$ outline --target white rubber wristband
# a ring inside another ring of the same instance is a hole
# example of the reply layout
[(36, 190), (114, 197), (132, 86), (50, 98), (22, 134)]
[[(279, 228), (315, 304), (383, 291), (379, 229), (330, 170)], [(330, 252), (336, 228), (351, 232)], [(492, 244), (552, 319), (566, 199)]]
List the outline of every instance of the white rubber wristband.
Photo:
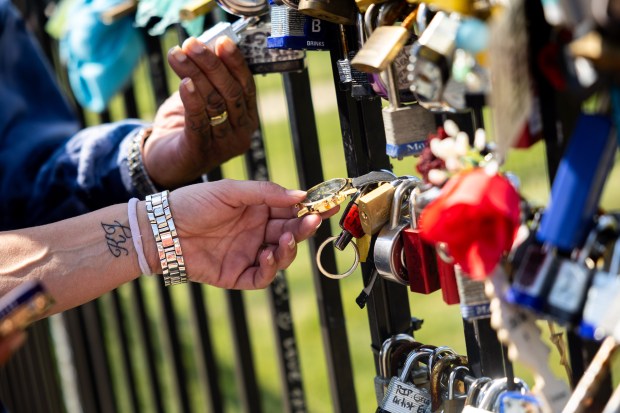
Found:
[(128, 203), (128, 214), (129, 224), (132, 236), (133, 243), (137, 254), (138, 261), (142, 274), (149, 275), (153, 275), (151, 270), (146, 259), (143, 248), (142, 239), (137, 218), (137, 210), (138, 198), (131, 198)]

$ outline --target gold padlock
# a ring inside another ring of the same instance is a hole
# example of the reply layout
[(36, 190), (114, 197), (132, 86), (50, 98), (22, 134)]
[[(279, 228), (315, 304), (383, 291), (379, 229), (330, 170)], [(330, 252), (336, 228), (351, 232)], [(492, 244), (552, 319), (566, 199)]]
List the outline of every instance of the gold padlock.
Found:
[(370, 246), (372, 238), (370, 235), (366, 234), (362, 237), (357, 239), (356, 242), (359, 254), (359, 261), (362, 262), (366, 262), (370, 250)]
[(390, 183), (383, 183), (379, 187), (360, 197), (358, 204), (361, 224), (365, 234), (372, 235), (377, 233), (389, 219), (395, 187)]

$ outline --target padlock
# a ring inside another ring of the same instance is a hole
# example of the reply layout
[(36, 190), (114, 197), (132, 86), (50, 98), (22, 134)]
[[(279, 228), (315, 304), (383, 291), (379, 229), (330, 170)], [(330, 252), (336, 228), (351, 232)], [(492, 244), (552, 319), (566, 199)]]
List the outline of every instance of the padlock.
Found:
[(381, 413), (420, 412), (426, 412), (429, 408), (431, 404), (430, 394), (426, 389), (422, 389), (407, 381), (412, 372), (415, 363), (421, 358), (428, 357), (429, 353), (416, 350), (408, 355), (404, 368), (399, 377), (392, 377), (385, 395), (376, 412)]
[(439, 360), (440, 361), (430, 363), (432, 366), (430, 377), (431, 377), (431, 383), (430, 390), (432, 403), (431, 408), (432, 411), (437, 411), (443, 405), (445, 393), (443, 390), (443, 383), (446, 372), (458, 366), (466, 366), (468, 362), (465, 356), (454, 354), (448, 354)]
[(465, 387), (464, 376), (469, 373), (469, 368), (465, 366), (456, 366), (451, 370), (448, 380), (448, 390), (447, 397), (443, 403), (443, 413), (460, 413), (464, 407), (465, 403), (466, 393), (462, 392), (458, 395), (455, 388), (455, 384), (460, 377), (460, 381), (463, 385), (463, 390)]
[(297, 9), (284, 5), (271, 4), (270, 10), (271, 22), (271, 36), (267, 38), (267, 48), (283, 49), (308, 50), (329, 50), (329, 46), (326, 26), (327, 24), (318, 19), (309, 17), (300, 13)]
[(427, 28), (421, 33), (419, 39), (414, 43), (411, 53), (411, 61), (412, 67), (411, 71), (412, 90), (421, 105), (430, 110), (435, 110), (440, 112), (453, 110), (442, 98), (450, 75), (454, 52), (456, 48), (456, 38), (460, 21), (456, 16), (448, 14), (439, 10), (433, 17)]
[(442, 251), (446, 248), (443, 244), (436, 245), (436, 255), (438, 275), (442, 293), (442, 299), (446, 304), (451, 305), (459, 304), (460, 300), (456, 278), (455, 266), (450, 257), (443, 257)]
[(406, 43), (410, 36), (410, 30), (402, 26), (385, 26), (376, 27), (362, 47), (351, 61), (351, 66), (356, 69), (368, 73), (379, 73), (385, 70), (396, 57)]
[(382, 109), (382, 116), (384, 125), (386, 141), (386, 154), (391, 157), (401, 159), (405, 156), (419, 155), (426, 146), (426, 140), (428, 135), (436, 130), (436, 126), (435, 119), (433, 114), (416, 103), (408, 105), (401, 105), (399, 93), (395, 85), (395, 80), (394, 69), (391, 64), (386, 71), (388, 75), (388, 94), (390, 105)]
[(372, 243), (372, 236), (365, 234), (364, 236), (358, 239), (357, 240), (357, 245), (359, 253), (359, 258), (360, 262), (366, 262), (368, 258), (370, 251), (370, 247)]
[[(499, 396), (507, 391), (509, 387), (507, 378), (506, 377), (493, 380), (483, 389), (479, 397), (479, 401), (477, 407), (485, 411), (497, 411), (499, 404)], [(515, 376), (512, 385), (513, 391), (518, 391), (522, 393), (527, 393), (530, 389), (523, 380)]]
[(344, 250), (353, 237), (360, 238), (365, 235), (362, 227), (357, 203), (362, 192), (359, 191), (353, 195), (342, 215), (339, 224), (342, 230), (336, 241), (334, 242), (334, 246), (341, 251)]
[(579, 322), (582, 312), (588, 288), (594, 271), (588, 267), (586, 261), (592, 254), (598, 243), (604, 242), (604, 237), (610, 233), (616, 234), (618, 229), (617, 221), (609, 215), (602, 215), (598, 219), (595, 227), (590, 232), (583, 247), (578, 253), (575, 261), (564, 257), (560, 261), (556, 276), (547, 298), (544, 312), (561, 323), (572, 324)]
[(212, 48), (215, 44), (215, 41), (220, 37), (224, 36), (228, 37), (236, 44), (238, 44), (240, 40), (238, 35), (249, 27), (255, 25), (260, 21), (260, 17), (243, 17), (232, 23), (224, 22), (219, 22), (207, 30), (197, 37), (197, 40)]
[(440, 285), (434, 246), (421, 239), (416, 209), (416, 204), (420, 189), (416, 188), (411, 192), (409, 200), (411, 219), (411, 225), (402, 232), (405, 261), (409, 282), (409, 286), (411, 291), (416, 293), (429, 294), (439, 289)]
[(485, 412), (478, 408), (478, 401), (482, 391), (483, 387), (492, 381), (492, 379), (488, 377), (479, 377), (472, 382), (467, 392), (465, 400), (463, 409), (463, 413), (469, 412), (470, 413), (474, 413)]
[(358, 204), (360, 221), (364, 232), (369, 235), (375, 235), (389, 220), (395, 188), (400, 182), (396, 180), (390, 183), (384, 183), (360, 197)]
[(555, 247), (560, 251), (569, 252), (583, 244), (588, 233), (594, 224), (593, 219), (597, 210), (601, 193), (613, 161), (617, 146), (615, 135), (611, 133), (612, 123), (609, 117), (601, 115), (581, 114), (559, 165), (551, 190), (550, 202), (542, 218), (537, 235), (539, 241)]
[(351, 70), (351, 63), (349, 59), (349, 49), (347, 40), (345, 30), (343, 26), (339, 26), (339, 30), (340, 34), (343, 55), (342, 59), (338, 59), (336, 63), (337, 72), (338, 72), (341, 90), (350, 90), (351, 85), (353, 80)]
[(253, 74), (281, 73), (290, 72), (298, 72), (302, 70), (306, 67), (306, 54), (304, 50), (284, 49), (273, 49), (267, 47), (267, 40), (271, 32), (271, 22), (260, 22), (259, 24), (249, 27), (239, 34), (240, 41), (238, 46), (245, 58), (249, 68)]
[(490, 301), (485, 292), (485, 285), (483, 281), (474, 280), (464, 274), (460, 266), (455, 264), (455, 273), (460, 303), (460, 307), (462, 318), (468, 321), (471, 321), (491, 317)]
[(456, 13), (465, 16), (474, 16), (483, 19), (488, 18), (491, 12), (492, 1), (486, 0), (474, 1), (466, 0), (428, 0), (428, 6), (436, 10), (442, 10), (451, 13)]
[(355, 23), (356, 13), (355, 5), (353, 0), (300, 0), (299, 3), (298, 10), (302, 13), (317, 19), (319, 19), (338, 24), (350, 25)]
[(512, 264), (516, 266), (513, 281), (510, 287), (506, 293), (506, 300), (511, 303), (525, 307), (539, 313), (543, 310), (547, 294), (554, 282), (558, 267), (558, 260), (554, 249), (548, 250), (536, 241), (522, 246), (524, 250), (521, 261)]
[(397, 334), (390, 337), (384, 341), (379, 351), (379, 375), (375, 377), (375, 391), (378, 405), (382, 401), (385, 394), (385, 391), (393, 374), (391, 368), (391, 360), (394, 349), (406, 343), (417, 343), (411, 335), (407, 334)]
[(541, 413), (543, 412), (541, 404), (539, 400), (534, 395), (525, 393), (526, 394), (516, 391), (506, 391), (499, 396), (498, 401), (499, 406), (498, 413), (520, 413), (524, 412), (531, 413)]
[(612, 334), (614, 327), (620, 320), (620, 239), (616, 239), (610, 259), (606, 270), (596, 270), (592, 283), (588, 291), (579, 330), (579, 334), (583, 337), (590, 340), (601, 340), (606, 336)]
[(376, 237), (373, 254), (375, 266), (380, 276), (388, 280), (405, 285), (409, 284), (407, 272), (403, 263), (403, 244), (401, 234), (403, 229), (409, 226), (409, 220), (401, 214), (404, 199), (419, 182), (415, 180), (405, 180), (396, 187), (391, 207), (390, 219), (380, 231)]

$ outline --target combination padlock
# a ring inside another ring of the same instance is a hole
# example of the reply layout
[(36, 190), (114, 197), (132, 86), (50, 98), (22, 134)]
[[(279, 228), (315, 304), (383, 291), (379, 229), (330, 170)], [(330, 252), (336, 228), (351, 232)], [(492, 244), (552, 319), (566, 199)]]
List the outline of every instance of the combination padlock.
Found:
[(274, 3), (270, 0), (271, 32), (271, 36), (267, 40), (268, 48), (283, 49), (308, 50), (329, 50), (327, 31), (328, 24), (317, 18), (312, 18), (301, 13), (296, 9), (285, 4), (279, 5)]
[(405, 285), (409, 284), (407, 271), (403, 263), (403, 243), (401, 235), (402, 231), (410, 225), (408, 218), (401, 215), (404, 198), (420, 183), (416, 180), (403, 180), (396, 188), (391, 206), (391, 213), (389, 222), (380, 230), (375, 241), (374, 249), (373, 253), (375, 266), (380, 276), (388, 280)]
[(409, 381), (407, 381), (411, 374), (415, 363), (422, 357), (429, 357), (430, 351), (420, 351), (416, 350), (408, 355), (405, 365), (399, 377), (392, 377), (385, 395), (380, 405), (375, 413), (395, 413), (408, 412), (425, 413), (431, 407), (431, 399), (428, 390), (419, 388)]
[(418, 293), (429, 294), (439, 289), (440, 285), (434, 246), (422, 240), (418, 226), (418, 222), (416, 208), (416, 203), (419, 189), (417, 188), (412, 191), (409, 199), (411, 219), (411, 223), (410, 227), (404, 229), (402, 233), (406, 267), (408, 275), (410, 291)]

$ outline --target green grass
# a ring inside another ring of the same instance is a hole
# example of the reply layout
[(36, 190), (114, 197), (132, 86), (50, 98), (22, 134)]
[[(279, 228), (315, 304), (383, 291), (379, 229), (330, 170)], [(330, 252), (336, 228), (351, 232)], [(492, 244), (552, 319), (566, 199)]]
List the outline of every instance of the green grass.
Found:
[[(290, 293), (290, 300), (300, 359), (307, 404), (311, 412), (326, 413), (332, 411), (318, 309), (311, 272), (311, 258), (306, 243), (299, 245), (298, 258), (286, 272)], [(374, 369), (367, 314), (356, 305), (355, 298), (363, 287), (359, 270), (346, 279), (339, 281), (352, 360), (357, 398), (361, 413), (374, 411), (375, 405), (373, 381)], [(265, 411), (273, 412), (282, 411), (281, 392), (273, 332), (273, 323), (266, 291), (243, 292), (250, 329), (252, 348)], [(428, 295), (410, 294), (411, 314), (426, 321), (416, 336), (420, 341), (439, 345), (451, 345), (458, 353), (465, 354), (462, 324), (458, 306), (448, 306), (443, 303), (440, 292)], [(225, 395), (227, 413), (241, 410), (235, 376), (235, 364), (225, 292), (205, 285), (204, 290), (217, 360), (221, 363), (218, 371)], [(286, 187), (298, 187), (298, 183), (288, 121), (283, 119), (263, 124), (269, 171), (272, 180)], [(545, 167), (544, 146), (540, 143), (527, 150), (512, 151), (504, 167), (518, 175), (522, 183), (522, 192), (527, 198), (544, 205), (548, 200), (549, 185)], [(172, 293), (184, 350), (184, 361), (190, 373), (188, 384), (196, 411), (204, 411), (205, 390), (195, 365), (196, 353), (191, 346), (194, 336), (187, 288), (174, 287)], [(319, 135), (322, 166), (325, 178), (346, 176), (338, 116), (335, 110), (317, 112), (316, 120)], [(308, 53), (308, 65), (313, 88), (321, 84), (332, 84), (328, 53)], [(166, 386), (162, 387), (169, 412), (177, 411), (171, 377), (171, 367), (163, 356), (166, 341), (161, 334), (158, 340), (161, 377)], [(284, 100), (280, 75), (267, 75), (256, 78), (260, 98), (267, 94), (277, 94)], [(142, 279), (141, 283), (148, 297), (147, 304), (155, 332), (159, 323), (160, 309), (157, 304), (154, 279)], [(238, 157), (222, 166), (225, 178), (246, 179), (243, 160)], [(152, 118), (155, 109), (149, 103), (149, 92), (142, 82), (138, 89), (140, 110), (146, 120)], [(620, 204), (620, 196), (609, 184), (603, 196), (603, 207), (614, 208)], [(393, 162), (397, 174), (415, 173), (415, 159), (408, 158)], [(137, 332), (132, 330), (132, 354), (142, 361)], [(349, 267), (351, 255), (345, 252), (337, 255), (338, 268), (344, 269)], [(563, 374), (558, 362), (557, 352), (553, 349), (551, 363), (558, 376)], [(521, 366), (516, 366), (516, 373), (531, 383), (531, 373)], [(338, 215), (323, 225), (331, 225), (333, 234), (339, 232)], [(113, 345), (114, 337), (111, 332), (109, 343), (112, 355), (118, 360), (119, 349)], [(118, 291), (126, 302), (131, 299), (126, 285)], [(617, 182), (620, 170), (615, 167), (610, 182)], [(148, 407), (148, 398), (142, 390), (140, 400)], [(124, 382), (119, 381), (116, 387), (122, 395)], [(121, 395), (119, 403), (126, 406), (129, 400)], [(137, 79), (145, 76), (145, 68), (141, 66)], [(115, 116), (121, 116), (123, 110), (115, 107)], [(146, 382), (143, 370), (139, 378), (144, 386)], [(136, 321), (129, 318), (128, 322), (134, 325)]]

